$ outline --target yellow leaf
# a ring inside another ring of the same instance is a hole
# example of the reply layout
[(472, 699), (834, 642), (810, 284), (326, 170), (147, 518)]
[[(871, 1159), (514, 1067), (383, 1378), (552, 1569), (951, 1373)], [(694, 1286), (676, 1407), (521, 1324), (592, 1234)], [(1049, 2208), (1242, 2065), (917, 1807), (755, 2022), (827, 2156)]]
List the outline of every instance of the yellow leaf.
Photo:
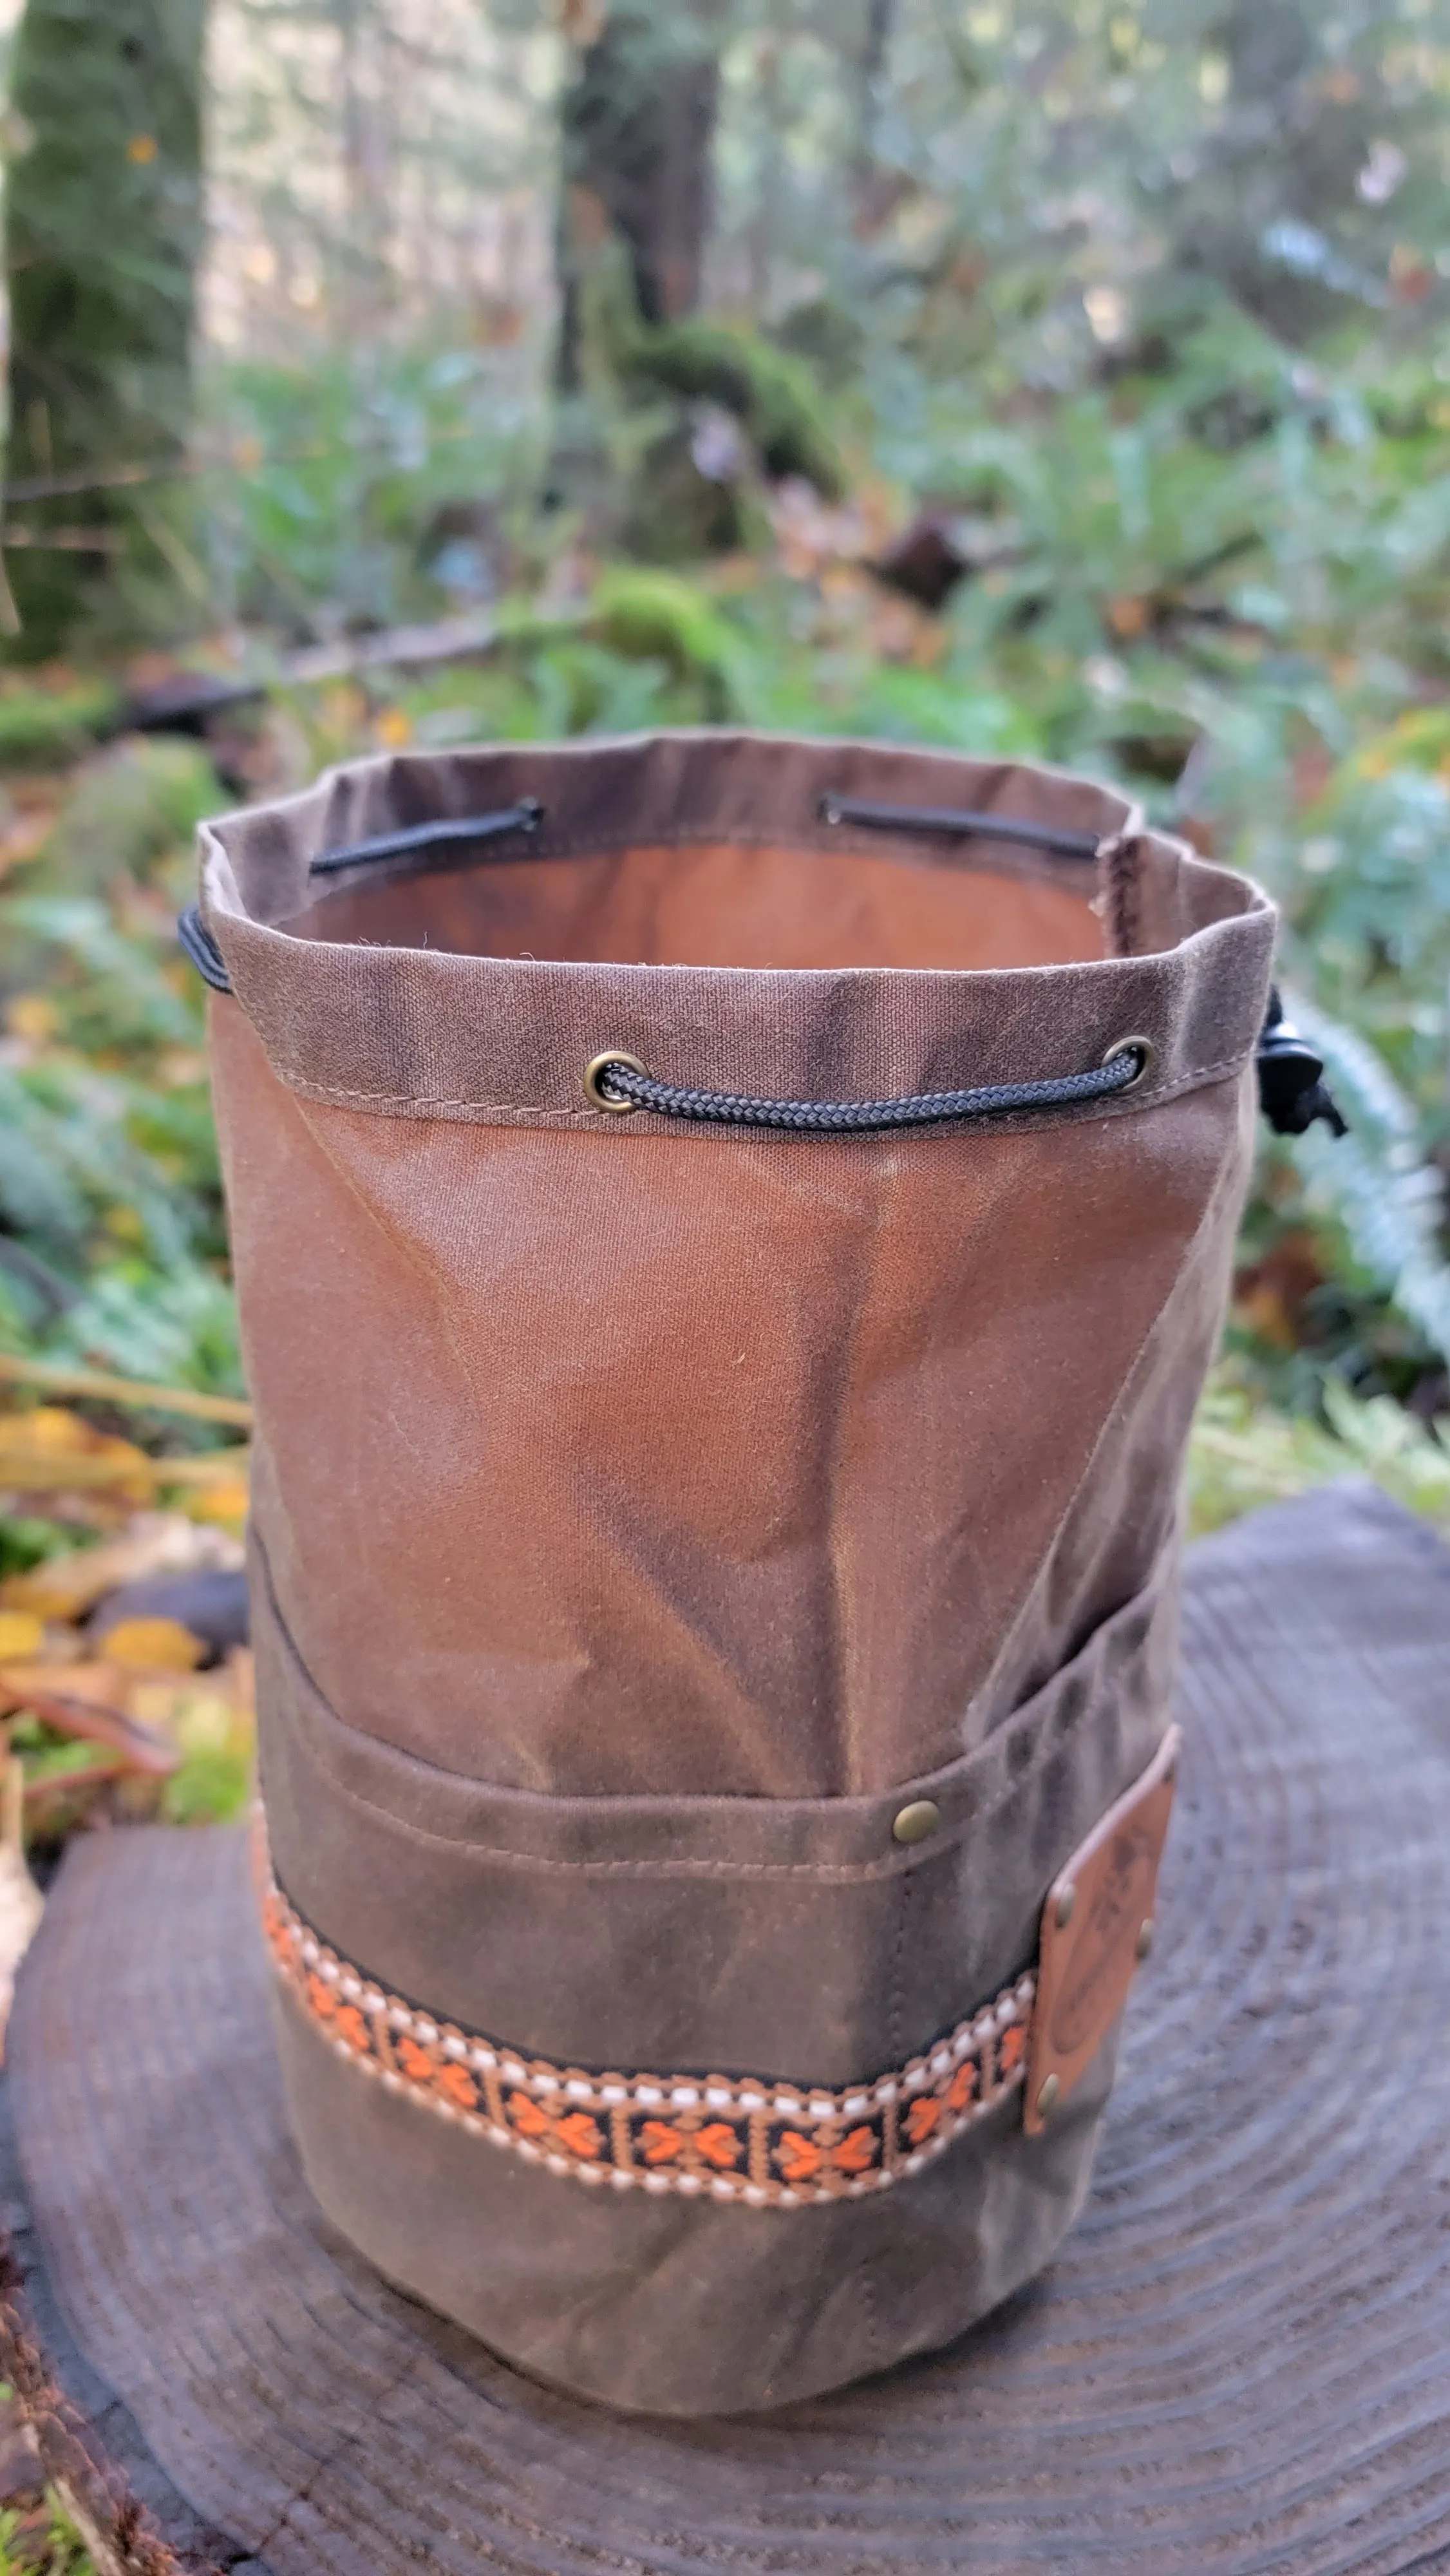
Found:
[(139, 1617), (119, 1622), (103, 1639), (104, 1651), (108, 1660), (123, 1666), (155, 1670), (194, 1671), (206, 1650), (202, 1642), (176, 1620)]
[(57, 1012), (53, 1001), (41, 994), (21, 994), (11, 1000), (6, 1009), (6, 1023), (11, 1035), (29, 1045), (43, 1045), (53, 1037), (57, 1024)]
[(0, 1662), (31, 1661), (40, 1656), (44, 1644), (44, 1621), (33, 1612), (17, 1611), (0, 1611)]
[(58, 1558), (28, 1574), (9, 1577), (0, 1586), (0, 1604), (11, 1610), (32, 1610), (41, 1621), (78, 1619), (102, 1591), (113, 1587), (103, 1576), (92, 1589), (89, 1575), (82, 1579), (65, 1571), (82, 1559), (102, 1554), (99, 1549), (86, 1549)]
[(229, 1530), (242, 1528), (246, 1521), (250, 1503), (249, 1488), (240, 1478), (216, 1481), (184, 1498), (183, 1508), (193, 1521)]
[(386, 749), (402, 748), (412, 740), (414, 728), (411, 718), (401, 709), (392, 708), (382, 711), (375, 728), (378, 741)]
[(81, 1418), (65, 1408), (40, 1406), (8, 1423), (1, 1434), (7, 1447), (31, 1450), (40, 1455), (75, 1454), (88, 1449), (94, 1436)]
[(132, 1443), (96, 1432), (77, 1415), (62, 1407), (40, 1406), (27, 1413), (0, 1417), (0, 1486), (35, 1492), (68, 1488), (113, 1488), (124, 1500), (145, 1501), (155, 1491), (154, 1463)]
[(137, 133), (130, 138), (127, 145), (127, 156), (135, 166), (147, 166), (156, 160), (158, 148), (156, 139), (149, 134)]

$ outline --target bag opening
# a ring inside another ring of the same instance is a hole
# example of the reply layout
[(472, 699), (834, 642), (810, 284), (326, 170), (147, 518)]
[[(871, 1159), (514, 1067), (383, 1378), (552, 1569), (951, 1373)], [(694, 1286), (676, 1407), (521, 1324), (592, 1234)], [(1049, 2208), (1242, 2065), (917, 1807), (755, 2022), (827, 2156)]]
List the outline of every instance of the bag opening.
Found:
[(486, 850), (464, 866), (400, 865), (329, 888), (279, 927), (308, 939), (559, 962), (763, 969), (903, 968), (977, 970), (1075, 963), (1107, 955), (1093, 869), (1077, 861), (1028, 861), (1020, 875), (917, 850), (895, 853), (720, 840), (543, 855)]

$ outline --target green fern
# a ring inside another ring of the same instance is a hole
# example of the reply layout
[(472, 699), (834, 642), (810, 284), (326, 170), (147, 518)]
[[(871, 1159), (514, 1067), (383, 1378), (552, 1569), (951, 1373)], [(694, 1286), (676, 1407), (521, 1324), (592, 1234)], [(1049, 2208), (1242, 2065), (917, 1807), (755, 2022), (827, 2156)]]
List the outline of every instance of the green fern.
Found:
[(1352, 1264), (1421, 1334), (1446, 1363), (1450, 1365), (1450, 1265), (1445, 1256), (1445, 1191), (1441, 1173), (1428, 1156), (1422, 1122), (1380, 1054), (1363, 1038), (1296, 993), (1288, 995), (1289, 1012), (1324, 1057), (1328, 1082), (1350, 1122), (1349, 1135), (1335, 1139), (1320, 1125), (1295, 1142), (1291, 1155), (1303, 1179), (1307, 1211), (1341, 1229)]

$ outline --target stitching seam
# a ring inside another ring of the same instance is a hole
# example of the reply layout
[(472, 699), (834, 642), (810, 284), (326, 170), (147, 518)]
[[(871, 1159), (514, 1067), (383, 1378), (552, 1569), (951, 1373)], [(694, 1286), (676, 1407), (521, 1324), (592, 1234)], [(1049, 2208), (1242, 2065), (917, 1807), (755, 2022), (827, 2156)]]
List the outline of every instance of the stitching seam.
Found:
[(929, 1846), (870, 1862), (737, 1862), (714, 1859), (681, 1860), (561, 1858), (437, 1833), (362, 1794), (328, 1767), (332, 1789), (351, 1804), (410, 1839), (437, 1849), (481, 1856), (492, 1864), (563, 1873), (581, 1877), (636, 1876), (663, 1879), (734, 1878), (765, 1881), (803, 1879), (825, 1884), (864, 1884), (906, 1876), (949, 1856), (975, 1826), (988, 1824), (1046, 1766), (1065, 1752), (1078, 1726), (1101, 1713), (1101, 1702), (1086, 1702), (1064, 1731), (1034, 1752), (996, 1796), (949, 1831), (933, 1836)]
[[(458, 1110), (474, 1111), (479, 1118), (516, 1118), (532, 1123), (567, 1123), (583, 1130), (610, 1131), (623, 1123), (601, 1111), (550, 1108), (531, 1103), (403, 1094), (317, 1084), (285, 1064), (274, 1063), (273, 1070), (293, 1091), (326, 1105), (395, 1109), (420, 1114)], [(1240, 1052), (1194, 1070), (1133, 1100), (1088, 1102), (1077, 1108), (1035, 1114), (1034, 1124), (1047, 1115), (1055, 1125), (1064, 1118), (1091, 1115), (1136, 1115), (1244, 1068), (1251, 1058), (1253, 1041), (1248, 1040)], [(1003, 1133), (1027, 1120), (1016, 1121), (1009, 1117), (984, 1121), (962, 1120), (962, 1126)], [(660, 1118), (659, 1128), (648, 1132), (672, 1132), (676, 1124), (659, 1113), (639, 1113)]]

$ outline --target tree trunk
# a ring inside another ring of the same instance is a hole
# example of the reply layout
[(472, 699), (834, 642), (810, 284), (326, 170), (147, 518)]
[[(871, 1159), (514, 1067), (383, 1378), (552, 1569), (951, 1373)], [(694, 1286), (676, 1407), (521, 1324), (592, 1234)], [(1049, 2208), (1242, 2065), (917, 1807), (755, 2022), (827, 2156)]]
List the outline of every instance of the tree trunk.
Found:
[(880, 93), (886, 70), (895, 14), (895, 0), (866, 0), (861, 46), (856, 62), (856, 134), (852, 166), (852, 192), (857, 223), (869, 226), (873, 213), (874, 181), (877, 173), (876, 133), (880, 104)]
[(191, 351), (196, 271), (202, 238), (201, 127), (205, 0), (29, 0), (13, 55), (12, 116), (23, 140), (8, 174), (7, 269), (11, 317), (9, 484), (65, 482), (67, 491), (18, 496), (7, 507), (7, 569), (21, 624), (19, 650), (38, 659), (60, 648), (84, 619), (103, 609), (112, 627), (141, 614), (146, 589), (169, 589), (186, 554), (176, 530), (177, 494), (163, 482), (106, 489), (103, 478), (120, 466), (165, 466), (184, 448), (192, 411)]
[(363, 359), (375, 359), (390, 292), (389, 232), (391, 187), (390, 156), (385, 110), (389, 72), (387, 15), (370, 0), (333, 0), (333, 16), (338, 36), (345, 219), (339, 316), (349, 345)]
[(625, 245), (639, 318), (651, 325), (680, 320), (697, 311), (711, 210), (711, 161), (719, 91), (717, 6), (710, 0), (669, 12), (627, 3), (609, 8), (597, 33), (578, 49), (576, 70), (561, 105), (563, 198), (559, 242), (563, 311), (559, 359), (560, 388), (573, 393), (581, 386), (580, 278), (590, 255), (610, 233)]

